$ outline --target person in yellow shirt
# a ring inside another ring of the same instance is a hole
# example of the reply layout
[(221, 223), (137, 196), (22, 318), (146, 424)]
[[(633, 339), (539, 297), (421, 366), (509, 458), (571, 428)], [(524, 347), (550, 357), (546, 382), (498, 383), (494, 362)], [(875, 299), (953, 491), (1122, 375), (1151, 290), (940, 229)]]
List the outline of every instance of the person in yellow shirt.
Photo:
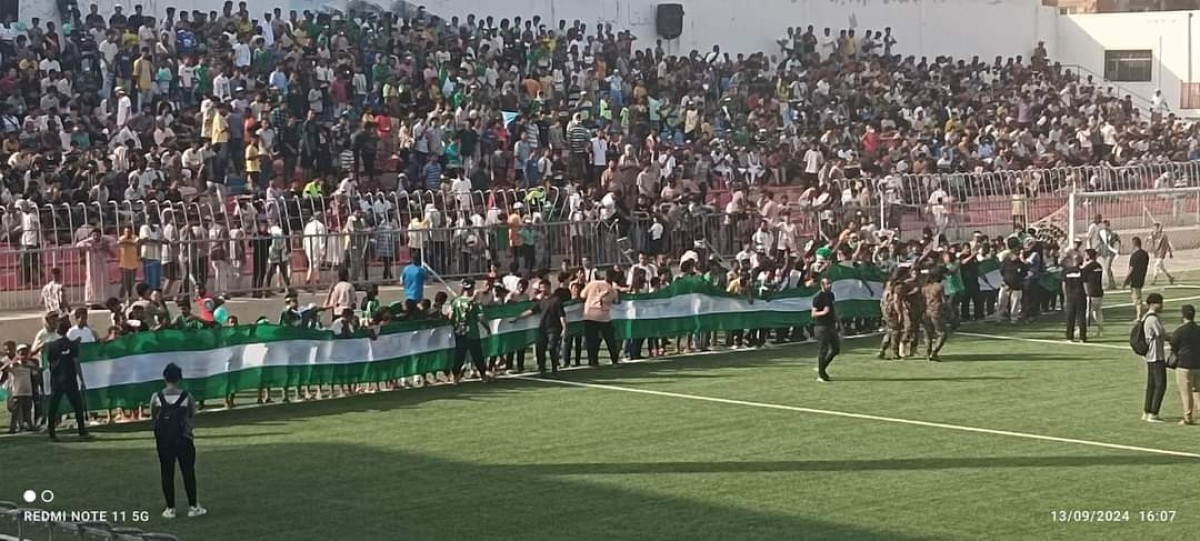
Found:
[(228, 105), (222, 103), (217, 105), (217, 110), (212, 119), (212, 124), (210, 128), (211, 141), (215, 151), (220, 152), (221, 147), (217, 145), (223, 145), (229, 141)]
[(135, 293), (136, 273), (140, 265), (139, 250), (139, 240), (135, 234), (132, 226), (125, 226), (118, 240), (118, 264), (121, 280), (118, 298), (132, 298)]
[(154, 64), (148, 49), (143, 49), (141, 56), (134, 60), (133, 65), (133, 75), (138, 93), (138, 99), (135, 105), (135, 110), (145, 110), (149, 111), (154, 97), (154, 85), (153, 76), (155, 71)]
[(514, 262), (519, 262), (525, 257), (524, 250), (525, 252), (524, 240), (520, 233), (523, 226), (523, 219), (520, 213), (524, 205), (521, 203), (517, 203), (507, 220), (508, 227), (508, 239), (509, 245)]
[(259, 135), (256, 130), (249, 133), (244, 153), (244, 165), (248, 181), (249, 187), (255, 190), (266, 187), (261, 185), (262, 181), (261, 177), (262, 173), (261, 161), (265, 156), (261, 148), (261, 144)]
[(137, 29), (127, 27), (121, 36), (121, 48), (136, 47), (138, 43), (138, 39), (136, 31)]

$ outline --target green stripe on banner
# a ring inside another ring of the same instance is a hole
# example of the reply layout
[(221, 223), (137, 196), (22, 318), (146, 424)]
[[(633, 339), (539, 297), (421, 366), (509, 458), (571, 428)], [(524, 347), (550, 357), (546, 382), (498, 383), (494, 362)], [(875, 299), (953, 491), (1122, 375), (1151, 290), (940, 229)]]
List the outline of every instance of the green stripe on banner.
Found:
[[(312, 385), (334, 385), (377, 382), (447, 370), (451, 365), (455, 341), (449, 325), (443, 320), (390, 323), (375, 338), (364, 332), (349, 338), (336, 338), (328, 331), (265, 325), (184, 331), (172, 330), (127, 335), (111, 342), (87, 344), (81, 348), (81, 361), (88, 389), (84, 395), (90, 409), (107, 409), (144, 404), (159, 387), (162, 369), (173, 361), (183, 368), (187, 388), (199, 399), (217, 399), (240, 391)], [(757, 299), (731, 295), (700, 280), (683, 279), (660, 292), (622, 296), (612, 312), (614, 326), (620, 339), (667, 337), (691, 333), (800, 326), (811, 323), (811, 298), (818, 290), (810, 288), (788, 290)], [(879, 317), (878, 303), (882, 288), (880, 272), (874, 268), (833, 266), (826, 275), (833, 279), (839, 318)], [(483, 312), (490, 332), (484, 336), (483, 351), (489, 357), (527, 348), (537, 341), (538, 316), (511, 321), (531, 306), (532, 302), (490, 307)], [(569, 336), (582, 333), (581, 303), (568, 304)]]

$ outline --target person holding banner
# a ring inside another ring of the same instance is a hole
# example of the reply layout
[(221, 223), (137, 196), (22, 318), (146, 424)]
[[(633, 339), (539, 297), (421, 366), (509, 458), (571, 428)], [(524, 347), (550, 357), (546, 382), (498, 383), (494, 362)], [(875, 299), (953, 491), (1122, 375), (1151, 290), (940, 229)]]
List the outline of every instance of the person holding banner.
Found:
[(57, 441), (56, 428), (58, 420), (58, 408), (63, 398), (67, 398), (74, 411), (79, 437), (83, 439), (91, 438), (86, 427), (83, 399), (81, 392), (86, 387), (79, 361), (79, 343), (66, 337), (71, 327), (67, 318), (58, 319), (55, 331), (58, 336), (45, 346), (49, 366), (51, 386), (51, 394), (48, 400), (47, 429), (50, 441)]
[(450, 316), (455, 343), (454, 348), (452, 371), (453, 383), (457, 385), (461, 380), (466, 355), (470, 354), (472, 362), (482, 381), (489, 382), (494, 380), (495, 376), (489, 373), (483, 356), (481, 329), (488, 330), (481, 307), (474, 297), (474, 280), (467, 279), (461, 283), (461, 294), (450, 303)]
[(600, 345), (602, 338), (610, 354), (611, 363), (615, 366), (620, 364), (620, 351), (611, 317), (612, 306), (618, 301), (618, 291), (616, 285), (620, 280), (619, 272), (615, 269), (609, 269), (604, 280), (593, 280), (587, 283), (581, 292), (583, 303), (583, 319), (588, 362), (590, 366), (598, 366)]

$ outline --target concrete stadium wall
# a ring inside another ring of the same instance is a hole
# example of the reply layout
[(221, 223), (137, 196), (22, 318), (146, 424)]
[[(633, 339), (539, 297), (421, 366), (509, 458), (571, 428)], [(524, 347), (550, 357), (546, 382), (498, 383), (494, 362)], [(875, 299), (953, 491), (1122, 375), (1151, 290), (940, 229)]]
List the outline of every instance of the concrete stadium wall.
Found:
[[(1105, 50), (1152, 50), (1153, 56), (1151, 82), (1130, 82), (1112, 83), (1129, 93), (1149, 99), (1157, 88), (1161, 90), (1171, 111), (1180, 110), (1181, 83), (1195, 81), (1200, 75), (1200, 55), (1193, 52), (1200, 44), (1200, 11), (1175, 11), (1113, 14), (1085, 14), (1062, 16), (1058, 18), (1056, 61), (1081, 66), (1084, 73), (1092, 73), (1098, 81), (1103, 79)], [(1189, 45), (1189, 31), (1192, 37)]]
[[(672, 52), (685, 53), (692, 49), (707, 51), (715, 43), (732, 52), (776, 51), (775, 40), (786, 33), (788, 26), (836, 29), (881, 30), (890, 25), (898, 41), (897, 52), (932, 56), (940, 54), (995, 56), (1029, 55), (1047, 26), (1053, 26), (1055, 11), (1029, 0), (676, 0), (684, 6), (684, 33), (670, 47)], [(464, 16), (469, 13), (502, 17), (537, 15), (552, 21), (578, 19), (592, 27), (599, 21), (633, 31), (641, 47), (652, 47), (655, 39), (655, 8), (661, 1), (651, 0), (414, 0), (435, 14)]]

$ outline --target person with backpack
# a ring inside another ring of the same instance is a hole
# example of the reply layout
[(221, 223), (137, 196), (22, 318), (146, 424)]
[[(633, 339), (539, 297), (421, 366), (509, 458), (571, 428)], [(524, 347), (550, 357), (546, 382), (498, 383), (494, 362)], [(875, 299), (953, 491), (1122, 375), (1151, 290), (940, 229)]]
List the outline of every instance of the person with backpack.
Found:
[(180, 387), (183, 372), (177, 364), (171, 363), (164, 368), (163, 375), (166, 386), (151, 397), (151, 415), (160, 467), (162, 489), (166, 502), (166, 507), (162, 513), (163, 518), (172, 519), (176, 517), (175, 479), (175, 462), (179, 464), (189, 505), (187, 517), (200, 517), (208, 512), (198, 504), (195, 470), (196, 450), (194, 444), (194, 430), (197, 405), (190, 393)]
[(1152, 293), (1146, 297), (1147, 310), (1145, 316), (1136, 321), (1130, 333), (1130, 345), (1132, 350), (1144, 359), (1147, 367), (1147, 381), (1142, 421), (1158, 423), (1163, 421), (1159, 417), (1159, 412), (1166, 388), (1166, 355), (1165, 346), (1167, 334), (1159, 316), (1163, 307), (1163, 297), (1157, 293)]

